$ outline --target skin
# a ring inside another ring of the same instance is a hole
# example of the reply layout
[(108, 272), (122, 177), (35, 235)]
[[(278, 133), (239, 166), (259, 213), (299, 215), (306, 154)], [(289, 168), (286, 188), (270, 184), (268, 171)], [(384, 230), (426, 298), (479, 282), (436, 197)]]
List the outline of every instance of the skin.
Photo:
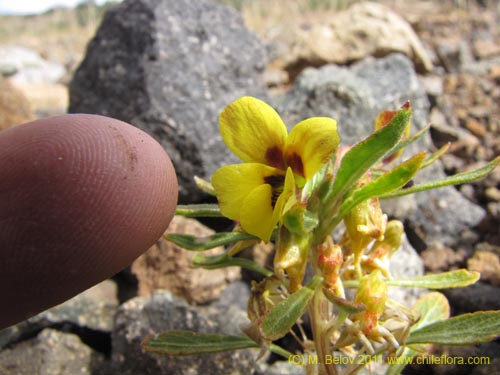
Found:
[(97, 115), (76, 114), (57, 116), (32, 122), (0, 132), (0, 296), (2, 303), (0, 311), (0, 329), (9, 326), (62, 302), (122, 270), (160, 238), (172, 219), (177, 201), (177, 182), (175, 172), (168, 155), (154, 139), (139, 129), (120, 121)]

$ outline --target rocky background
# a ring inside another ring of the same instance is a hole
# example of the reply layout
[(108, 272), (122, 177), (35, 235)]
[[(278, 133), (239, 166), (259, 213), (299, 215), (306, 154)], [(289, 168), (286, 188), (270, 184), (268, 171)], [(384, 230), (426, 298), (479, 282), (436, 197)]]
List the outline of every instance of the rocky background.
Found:
[[(343, 143), (350, 144), (369, 134), (377, 112), (411, 101), (414, 111), (413, 132), (432, 122), (431, 134), (415, 147), (434, 150), (448, 142), (454, 142), (441, 163), (417, 176), (421, 179), (443, 176), (476, 167), (500, 154), (500, 74), (499, 3), (495, 1), (414, 1), (411, 6), (401, 1), (351, 2), (274, 1), (226, 2), (239, 6), (239, 10), (208, 0), (129, 0), (108, 9), (102, 19), (96, 15), (94, 28), (84, 25), (88, 38), (99, 25), (86, 50), (73, 51), (77, 43), (64, 43), (56, 37), (45, 52), (27, 40), (10, 37), (0, 47), (0, 130), (46, 115), (68, 112), (98, 113), (124, 120), (148, 132), (166, 148), (176, 167), (180, 184), (180, 203), (208, 201), (192, 184), (192, 175), (207, 177), (222, 164), (234, 161), (218, 135), (217, 119), (220, 109), (241, 95), (253, 95), (265, 99), (278, 110), (289, 126), (309, 116), (329, 116), (337, 119)], [(0, 374), (303, 374), (302, 369), (270, 356), (255, 363), (258, 352), (251, 350), (179, 359), (143, 353), (139, 345), (144, 336), (172, 328), (238, 334), (240, 325), (245, 322), (250, 275), (237, 269), (206, 271), (189, 267), (191, 254), (161, 240), (125, 271), (65, 303), (13, 327), (0, 331)], [(384, 202), (384, 210), (405, 223), (406, 243), (391, 268), (396, 275), (409, 276), (464, 267), (481, 272), (481, 282), (465, 289), (445, 291), (455, 313), (500, 308), (500, 170), (480, 182)], [(477, 347), (432, 349), (438, 354), (492, 357), (489, 366), (439, 366), (407, 368), (404, 374), (483, 374), (500, 372), (500, 346), (495, 342)], [(167, 231), (208, 235), (225, 223), (204, 223), (176, 217)], [(250, 252), (265, 264), (273, 250), (261, 245)], [(397, 298), (411, 304), (419, 293), (395, 291)], [(27, 18), (25, 24), (39, 21)]]

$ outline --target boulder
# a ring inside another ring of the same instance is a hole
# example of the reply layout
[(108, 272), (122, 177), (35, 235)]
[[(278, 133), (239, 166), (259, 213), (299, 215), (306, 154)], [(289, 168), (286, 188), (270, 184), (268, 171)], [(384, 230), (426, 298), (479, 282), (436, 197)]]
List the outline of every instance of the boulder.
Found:
[[(308, 68), (298, 78), (292, 90), (273, 99), (273, 103), (288, 125), (293, 125), (308, 117), (321, 116), (331, 117), (337, 120), (342, 143), (349, 145), (354, 144), (370, 134), (373, 130), (374, 120), (379, 112), (386, 109), (398, 109), (405, 101), (410, 100), (414, 112), (412, 119), (412, 132), (414, 133), (426, 125), (429, 114), (429, 105), (427, 97), (420, 84), (410, 60), (401, 54), (395, 54), (379, 59), (367, 59), (350, 67), (329, 65), (319, 68)], [(422, 245), (415, 248), (420, 250), (434, 243), (440, 243), (452, 247), (474, 239), (464, 237), (471, 233), (468, 229), (479, 224), (485, 215), (485, 211), (465, 198), (453, 186), (382, 202), (384, 211), (405, 222), (407, 228), (411, 228)], [(415, 178), (416, 182), (440, 178), (446, 176), (438, 162), (419, 173)], [(408, 148), (404, 156), (409, 156), (420, 150), (430, 150), (432, 146), (431, 138), (427, 136)], [(415, 246), (414, 235), (410, 241)], [(465, 236), (458, 236), (462, 232)]]
[(240, 96), (247, 95), (265, 96), (261, 76), (266, 64), (265, 49), (255, 35), (245, 28), (241, 17), (234, 9), (206, 0), (195, 1), (185, 0), (127, 0), (108, 11), (70, 85), (70, 101), (69, 112), (95, 113), (112, 117), (128, 122), (146, 131), (160, 142), (170, 155), (178, 173), (181, 203), (200, 201), (202, 195), (193, 183), (193, 175), (208, 177), (221, 165), (236, 161), (222, 142), (218, 129), (218, 114), (228, 104)]
[[(246, 314), (236, 307), (232, 309), (221, 307), (214, 311), (214, 306), (207, 311), (202, 308), (195, 309), (167, 290), (156, 292), (150, 295), (129, 300), (121, 306), (117, 314), (113, 340), (112, 366), (115, 373), (123, 375), (141, 374), (145, 375), (196, 374), (216, 375), (221, 374), (253, 374), (259, 350), (255, 349), (249, 349), (186, 357), (169, 356), (146, 352), (142, 349), (140, 344), (147, 336), (170, 330), (186, 329), (203, 333), (217, 333), (234, 334)], [(232, 323), (233, 319), (237, 315), (241, 318)]]
[(431, 60), (421, 41), (408, 22), (403, 18), (385, 5), (374, 2), (363, 2), (355, 4), (349, 8), (332, 16), (329, 22), (315, 23), (304, 28), (297, 28), (290, 52), (285, 59), (285, 68), (293, 78), (306, 66), (319, 66), (330, 63), (341, 64), (346, 64), (361, 60), (369, 56), (382, 57), (395, 52), (402, 53), (409, 57), (420, 72), (429, 72), (433, 68)]
[(102, 375), (107, 374), (105, 360), (103, 355), (94, 351), (82, 342), (79, 337), (73, 334), (60, 332), (53, 329), (44, 329), (34, 338), (20, 343), (12, 348), (6, 349), (0, 352), (0, 371), (2, 375), (30, 375), (34, 374), (43, 375), (57, 375), (61, 374), (84, 375)]
[(82, 331), (93, 332), (101, 335), (110, 334), (114, 323), (114, 316), (118, 307), (117, 286), (112, 280), (106, 280), (63, 303), (34, 316), (34, 317), (7, 328), (0, 331), (0, 349), (23, 338), (31, 336), (35, 333), (45, 328), (56, 327), (61, 325)]

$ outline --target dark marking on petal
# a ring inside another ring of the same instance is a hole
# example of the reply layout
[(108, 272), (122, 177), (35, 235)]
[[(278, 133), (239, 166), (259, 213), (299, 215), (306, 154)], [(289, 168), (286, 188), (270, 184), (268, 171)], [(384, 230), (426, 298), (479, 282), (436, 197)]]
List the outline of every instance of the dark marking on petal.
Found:
[(279, 175), (272, 175), (264, 177), (264, 183), (271, 185), (271, 186), (273, 189), (274, 190), (281, 187), (282, 188), (284, 184), (285, 178), (285, 176)]
[(273, 175), (269, 176), (266, 176), (263, 181), (267, 184), (271, 185), (272, 188), (271, 205), (273, 209), (279, 197), (282, 193), (284, 184), (285, 176), (277, 175)]
[(292, 169), (293, 172), (305, 178), (304, 164), (300, 156), (296, 153), (293, 153), (288, 156), (287, 160), (288, 164)]
[(281, 149), (277, 146), (269, 147), (266, 151), (265, 158), (269, 166), (271, 166), (280, 169), (285, 169), (285, 166), (283, 158), (283, 153)]

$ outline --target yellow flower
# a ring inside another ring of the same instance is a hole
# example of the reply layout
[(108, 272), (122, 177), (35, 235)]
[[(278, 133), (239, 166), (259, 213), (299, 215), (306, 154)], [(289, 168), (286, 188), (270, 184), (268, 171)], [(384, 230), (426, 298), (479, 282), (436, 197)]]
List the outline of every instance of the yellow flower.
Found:
[(245, 163), (225, 166), (216, 171), (212, 177), (212, 183), (218, 198), (222, 214), (231, 219), (239, 221), (244, 230), (266, 241), (270, 239), (275, 226), (283, 215), (292, 206), (296, 190), (296, 181), (309, 180), (328, 160), (339, 144), (336, 122), (329, 118), (311, 118), (298, 123), (289, 134), (283, 121), (274, 109), (262, 101), (251, 97), (242, 97), (226, 107), (220, 115), (220, 129), (223, 140), (229, 149)]

